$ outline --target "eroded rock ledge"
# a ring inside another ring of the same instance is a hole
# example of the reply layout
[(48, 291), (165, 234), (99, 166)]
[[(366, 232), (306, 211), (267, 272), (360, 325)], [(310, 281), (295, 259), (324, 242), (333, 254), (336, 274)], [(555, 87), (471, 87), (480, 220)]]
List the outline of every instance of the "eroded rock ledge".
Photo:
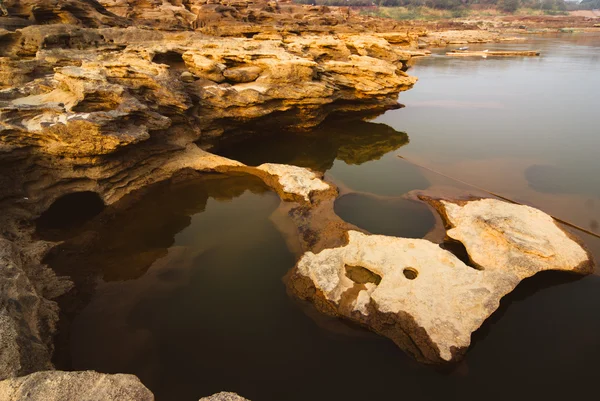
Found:
[[(317, 125), (332, 112), (375, 113), (398, 106), (397, 93), (410, 88), (417, 80), (404, 72), (417, 36), (408, 30), (393, 32), (394, 26), (377, 20), (358, 18), (319, 7), (283, 6), (265, 1), (209, 2), (203, 1), (29, 1), (3, 0), (9, 16), (0, 18), (0, 208), (2, 276), (0, 302), (0, 379), (51, 369), (52, 337), (56, 329), (57, 307), (52, 300), (70, 288), (69, 280), (58, 277), (39, 261), (54, 244), (33, 240), (33, 221), (61, 195), (83, 191), (96, 192), (105, 204), (111, 204), (132, 191), (166, 179), (182, 169), (257, 175), (287, 200), (309, 205), (315, 193), (335, 193), (335, 189), (322, 182), (318, 174), (290, 166), (265, 165), (254, 168), (204, 152), (218, 136), (253, 123), (263, 129), (305, 129)], [(371, 34), (360, 34), (371, 27)]]

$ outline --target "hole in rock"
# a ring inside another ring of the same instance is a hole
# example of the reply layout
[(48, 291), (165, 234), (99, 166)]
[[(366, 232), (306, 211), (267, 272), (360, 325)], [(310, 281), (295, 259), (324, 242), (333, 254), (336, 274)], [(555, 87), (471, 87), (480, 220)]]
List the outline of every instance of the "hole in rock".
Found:
[(76, 112), (86, 112), (107, 111), (116, 109), (119, 105), (121, 100), (118, 94), (116, 94), (109, 92), (97, 92), (95, 93), (90, 93), (86, 94), (85, 98), (76, 105), (76, 106), (71, 109)]
[(164, 53), (158, 53), (153, 57), (152, 62), (160, 64), (164, 64), (169, 65), (171, 69), (176, 70), (187, 70), (187, 68), (181, 54), (173, 51), (168, 51)]
[(104, 202), (97, 193), (89, 191), (84, 191), (67, 194), (59, 198), (37, 219), (36, 224), (38, 232), (44, 237), (51, 234), (54, 230), (64, 230), (77, 227), (98, 214), (104, 209)]
[(406, 278), (410, 280), (412, 280), (416, 279), (418, 275), (418, 271), (415, 268), (409, 267), (405, 268), (404, 267), (403, 273)]
[(360, 284), (372, 283), (378, 286), (381, 281), (381, 276), (364, 267), (360, 266), (354, 266), (346, 265), (345, 268), (346, 272), (346, 276), (356, 283)]
[(453, 240), (445, 240), (440, 246), (441, 248), (450, 252), (460, 260), (468, 266), (478, 270), (482, 270), (479, 267), (475, 266), (473, 262), (471, 261), (467, 251), (465, 247), (461, 242)]
[(59, 15), (54, 12), (53, 10), (40, 7), (33, 7), (32, 12), (33, 16), (37, 24), (47, 24), (60, 23), (61, 19)]

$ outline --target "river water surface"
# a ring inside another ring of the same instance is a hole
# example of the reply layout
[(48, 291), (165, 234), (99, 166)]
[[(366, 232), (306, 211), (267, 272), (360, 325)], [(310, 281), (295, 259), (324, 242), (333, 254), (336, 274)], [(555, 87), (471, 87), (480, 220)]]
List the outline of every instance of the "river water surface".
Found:
[[(277, 225), (278, 196), (252, 177), (206, 176), (156, 185), (141, 197), (124, 200), (75, 229), (43, 234), (67, 241), (46, 259), (59, 274), (73, 275), (78, 293), (62, 300), (63, 326), (57, 345), (58, 368), (136, 374), (156, 395), (158, 400), (193, 400), (220, 391), (234, 391), (254, 401), (410, 400), (560, 400), (597, 399), (600, 352), (600, 276), (579, 278), (550, 271), (526, 280), (502, 301), (501, 307), (473, 336), (473, 344), (464, 362), (441, 371), (416, 363), (388, 340), (367, 331), (323, 316), (287, 295), (283, 277), (296, 261)], [(482, 191), (444, 176), (449, 176), (537, 207), (596, 233), (600, 219), (600, 138), (597, 126), (600, 101), (600, 37), (589, 34), (531, 38), (526, 43), (480, 46), (476, 48), (540, 48), (543, 57), (522, 59), (450, 59), (438, 53), (418, 61), (411, 73), (421, 78), (413, 90), (400, 95), (406, 108), (388, 112), (373, 122), (331, 120), (313, 132), (301, 135), (281, 132), (218, 149), (221, 154), (255, 165), (265, 162), (296, 164), (322, 171), (342, 189), (334, 210), (343, 218), (374, 233), (423, 238), (436, 223), (428, 207), (401, 196), (413, 190), (438, 189), (473, 192)], [(592, 249), (598, 243), (593, 236), (580, 233)]]

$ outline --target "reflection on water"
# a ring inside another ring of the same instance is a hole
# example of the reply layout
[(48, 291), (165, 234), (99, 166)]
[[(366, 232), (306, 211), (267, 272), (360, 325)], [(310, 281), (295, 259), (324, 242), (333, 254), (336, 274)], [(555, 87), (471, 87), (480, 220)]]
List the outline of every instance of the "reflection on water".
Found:
[[(549, 193), (584, 194), (593, 196), (587, 200), (585, 205), (590, 209), (594, 209), (596, 202), (600, 202), (600, 175), (600, 171), (592, 173), (586, 171), (579, 174), (572, 168), (560, 167), (552, 165), (546, 165), (536, 164), (527, 168), (524, 173), (530, 187), (539, 192)], [(587, 175), (586, 180), (589, 185), (582, 186), (580, 180), (573, 180), (573, 177), (582, 177)]]
[(217, 152), (221, 155), (238, 160), (250, 165), (257, 165), (267, 162), (289, 164), (310, 168), (327, 173), (327, 177), (343, 188), (356, 191), (367, 192), (387, 196), (398, 196), (414, 189), (425, 189), (430, 185), (418, 168), (399, 160), (393, 152), (409, 144), (409, 139), (406, 133), (397, 131), (386, 125), (352, 119), (330, 119), (309, 133), (273, 133), (262, 138), (251, 137), (244, 141), (222, 146)]
[(401, 150), (402, 155), (429, 167), (519, 201), (536, 206), (558, 217), (600, 233), (591, 222), (600, 220), (600, 137), (598, 127), (598, 105), (600, 101), (600, 33), (539, 36), (532, 37), (523, 43), (469, 45), (471, 50), (496, 49), (540, 49), (542, 57), (506, 58), (457, 58), (444, 56), (446, 49), (439, 50), (431, 57), (419, 59), (411, 73), (421, 78), (415, 88), (401, 95), (405, 108), (388, 112), (377, 121), (409, 133), (412, 143)]
[[(239, 196), (246, 191), (258, 194), (265, 194), (269, 190), (260, 179), (251, 176), (225, 177), (216, 175), (190, 181), (158, 184), (152, 191), (152, 197), (144, 198), (140, 203), (135, 195), (127, 198), (105, 211), (94, 219), (77, 229), (66, 227), (60, 232), (46, 230), (38, 232), (44, 239), (57, 240), (70, 240), (54, 248), (45, 260), (61, 275), (75, 275), (75, 279), (91, 274), (99, 273), (105, 281), (126, 280), (140, 277), (157, 259), (166, 255), (168, 248), (175, 243), (175, 235), (192, 223), (192, 216), (205, 210), (208, 199), (228, 200)], [(269, 193), (272, 203), (279, 201), (276, 195)], [(78, 269), (73, 269), (74, 262), (78, 264)], [(243, 214), (244, 210), (239, 210), (237, 214)]]
[[(103, 222), (90, 221), (79, 232), (96, 232), (89, 257), (68, 252), (53, 253), (50, 264), (75, 277), (80, 292), (86, 292), (80, 269), (97, 270), (104, 277), (71, 322), (69, 351), (59, 368), (85, 369), (136, 374), (156, 395), (158, 401), (191, 401), (222, 390), (235, 391), (253, 400), (273, 401), (340, 400), (356, 401), (407, 398), (419, 401), (446, 399), (477, 400), (533, 399), (556, 400), (589, 398), (595, 394), (596, 363), (600, 356), (598, 307), (600, 303), (600, 277), (594, 276), (576, 280), (565, 274), (542, 274), (527, 281), (503, 301), (501, 311), (476, 334), (474, 346), (463, 363), (443, 372), (416, 363), (387, 339), (373, 335), (356, 335), (357, 328), (331, 330), (331, 325), (317, 324), (287, 295), (282, 277), (295, 262), (279, 232), (268, 219), (280, 200), (252, 177), (211, 177), (156, 186), (142, 196), (126, 199), (97, 217)], [(376, 217), (373, 229), (386, 226), (384, 221)], [(95, 254), (107, 252), (106, 260)], [(411, 210), (421, 215), (417, 206)]]
[(367, 122), (360, 120), (334, 120), (330, 119), (312, 131), (305, 133), (288, 132), (272, 133), (261, 138), (252, 137), (248, 138), (241, 143), (235, 143), (228, 145), (221, 145), (221, 149), (217, 149), (218, 154), (255, 166), (267, 162), (276, 163), (291, 164), (323, 172), (331, 169), (336, 159), (351, 165), (359, 165), (372, 160), (377, 160), (386, 154), (407, 144), (409, 139), (406, 133), (396, 131), (387, 125)]

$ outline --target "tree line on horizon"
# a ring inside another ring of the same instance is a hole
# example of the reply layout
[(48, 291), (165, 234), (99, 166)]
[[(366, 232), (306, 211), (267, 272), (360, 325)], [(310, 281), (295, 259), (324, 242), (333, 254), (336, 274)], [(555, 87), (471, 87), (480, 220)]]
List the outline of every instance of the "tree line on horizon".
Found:
[(563, 0), (294, 0), (295, 3), (304, 4), (335, 6), (368, 7), (426, 7), (445, 10), (468, 9), (475, 5), (481, 8), (486, 6), (495, 7), (503, 11), (512, 13), (521, 7), (541, 10), (551, 12), (563, 12), (569, 10), (587, 10), (600, 8), (600, 0), (583, 0), (579, 3), (567, 2)]

